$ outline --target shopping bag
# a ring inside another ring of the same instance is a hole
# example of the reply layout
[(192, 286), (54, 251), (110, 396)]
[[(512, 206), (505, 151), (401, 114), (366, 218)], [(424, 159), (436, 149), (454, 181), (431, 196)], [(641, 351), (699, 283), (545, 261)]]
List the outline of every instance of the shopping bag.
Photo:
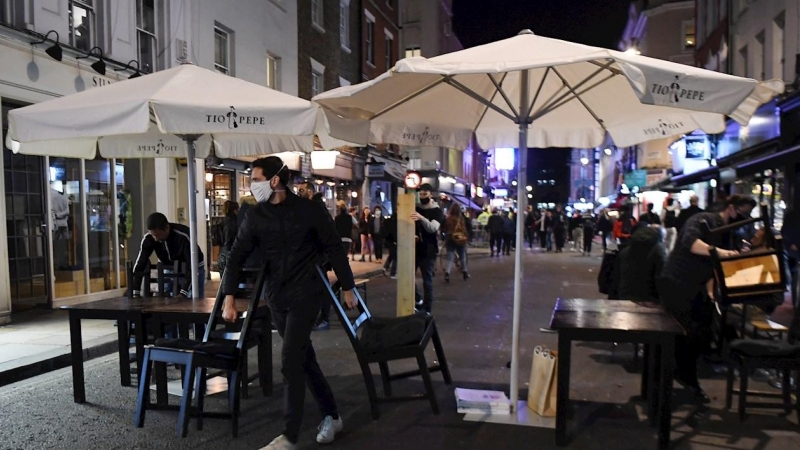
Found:
[(557, 360), (557, 352), (549, 350), (538, 345), (534, 350), (528, 397), (528, 407), (541, 416), (548, 417), (552, 417), (556, 415)]

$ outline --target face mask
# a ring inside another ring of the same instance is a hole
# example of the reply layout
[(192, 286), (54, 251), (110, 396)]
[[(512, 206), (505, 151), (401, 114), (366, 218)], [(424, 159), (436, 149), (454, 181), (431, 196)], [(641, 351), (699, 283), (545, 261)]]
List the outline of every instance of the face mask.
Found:
[(377, 217), (380, 217), (382, 215), (381, 211), (377, 211), (373, 214)]
[(426, 205), (430, 203), (431, 199), (430, 197), (425, 197), (427, 198), (420, 198), (420, 203), (424, 205)]
[(737, 212), (736, 214), (737, 215), (732, 218), (732, 222), (738, 222), (746, 220), (750, 217), (748, 216)]
[(250, 189), (252, 194), (258, 202), (264, 202), (268, 201), (271, 196), (273, 192), (269, 181), (264, 181), (260, 182), (251, 182)]

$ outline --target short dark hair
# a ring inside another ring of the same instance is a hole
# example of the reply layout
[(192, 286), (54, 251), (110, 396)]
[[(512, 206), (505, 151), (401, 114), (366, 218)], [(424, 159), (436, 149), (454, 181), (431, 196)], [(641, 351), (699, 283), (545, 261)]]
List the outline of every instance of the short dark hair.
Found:
[(672, 206), (674, 203), (674, 198), (670, 197), (666, 200), (667, 207), (668, 206)]
[(732, 205), (738, 208), (739, 207), (750, 206), (751, 208), (755, 208), (757, 204), (756, 200), (750, 197), (745, 196), (738, 194), (733, 194), (726, 199), (726, 207)]
[(147, 219), (146, 224), (148, 230), (165, 230), (169, 224), (168, 220), (164, 214), (156, 212), (149, 215)]
[(278, 176), (280, 183), (285, 186), (288, 184), (289, 176), (289, 171), (287, 167), (285, 167), (284, 162), (278, 157), (272, 156), (256, 159), (252, 164), (253, 168), (259, 167), (268, 181), (273, 177)]

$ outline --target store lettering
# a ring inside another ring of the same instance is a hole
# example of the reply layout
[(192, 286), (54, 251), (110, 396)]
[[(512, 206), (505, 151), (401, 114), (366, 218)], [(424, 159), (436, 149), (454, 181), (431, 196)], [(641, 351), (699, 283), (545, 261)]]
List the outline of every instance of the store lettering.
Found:
[(237, 113), (234, 106), (230, 106), (228, 112), (224, 114), (207, 114), (206, 119), (207, 123), (227, 123), (228, 129), (236, 129), (240, 124), (247, 125), (265, 125), (265, 118), (262, 116), (251, 116), (241, 115)]
[(664, 84), (654, 83), (652, 84), (651, 93), (654, 94), (668, 97), (670, 103), (679, 103), (681, 98), (682, 99), (697, 101), (704, 101), (706, 92), (695, 90), (682, 88), (678, 81), (680, 76), (676, 76), (674, 81), (668, 85)]
[(405, 132), (401, 134), (402, 139), (407, 140), (418, 142), (420, 145), (427, 142), (432, 142), (440, 140), (441, 136), (440, 134), (430, 134), (427, 127), (423, 132), (419, 133), (415, 133)]
[(95, 76), (93, 76), (92, 79), (92, 83), (93, 87), (99, 87), (112, 84), (114, 82), (113, 81)]
[(164, 153), (170, 153), (178, 151), (178, 145), (170, 145), (164, 144), (161, 139), (157, 144), (153, 145), (141, 145), (137, 146), (137, 150), (142, 153), (147, 153), (152, 152), (159, 155), (163, 152)]
[(673, 131), (680, 129), (684, 126), (683, 122), (670, 123), (659, 119), (658, 126), (645, 128), (643, 130), (644, 134), (649, 135), (659, 135), (666, 136), (672, 134)]

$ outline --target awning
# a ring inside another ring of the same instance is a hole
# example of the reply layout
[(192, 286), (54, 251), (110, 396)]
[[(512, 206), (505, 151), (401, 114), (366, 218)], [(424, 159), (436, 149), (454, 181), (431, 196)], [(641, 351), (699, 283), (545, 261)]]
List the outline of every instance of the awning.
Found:
[(394, 179), (397, 183), (403, 183), (407, 172), (407, 163), (398, 161), (370, 152), (368, 157), (375, 160), (375, 162), (384, 164), (385, 177)]
[(796, 146), (791, 148), (755, 159), (741, 163), (735, 166), (737, 177), (748, 176), (770, 169), (782, 168), (788, 164), (792, 164), (800, 161), (800, 146)]
[(716, 166), (712, 166), (689, 174), (674, 176), (671, 179), (672, 183), (675, 187), (679, 187), (707, 181), (719, 177), (719, 168)]
[(482, 208), (471, 200), (461, 195), (451, 194), (450, 196), (463, 206), (467, 208), (472, 209), (481, 212)]

